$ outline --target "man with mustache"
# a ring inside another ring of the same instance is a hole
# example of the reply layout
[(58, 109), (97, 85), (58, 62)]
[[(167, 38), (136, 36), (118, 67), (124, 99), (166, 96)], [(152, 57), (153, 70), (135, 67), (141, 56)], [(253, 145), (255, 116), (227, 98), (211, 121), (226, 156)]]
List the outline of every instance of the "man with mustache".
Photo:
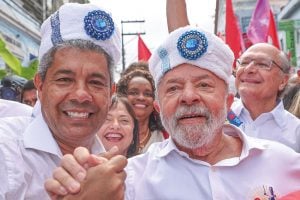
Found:
[[(14, 120), (10, 120), (11, 123), (0, 123), (0, 159), (1, 163), (0, 172), (0, 199), (18, 200), (25, 199), (35, 200), (48, 199), (48, 196), (43, 186), (45, 179), (51, 176), (52, 172), (60, 163), (63, 155), (72, 154), (75, 148), (81, 146), (86, 148), (91, 152), (98, 154), (105, 151), (96, 133), (105, 120), (111, 101), (114, 67), (120, 58), (121, 41), (119, 33), (109, 13), (98, 6), (87, 4), (68, 3), (63, 5), (42, 24), (41, 31), (41, 42), (39, 54), (39, 68), (34, 80), (41, 106), (34, 118), (20, 119), (23, 123), (13, 124)], [(117, 156), (102, 165), (111, 179), (107, 179), (107, 174), (103, 175), (103, 180), (110, 185), (111, 197), (123, 198), (122, 189), (125, 176), (123, 169), (127, 162), (125, 158)], [(78, 178), (83, 177), (79, 174)], [(106, 189), (103, 193), (105, 196)]]
[[(236, 61), (236, 74), (235, 83), (240, 99), (235, 101), (231, 108), (233, 112), (228, 116), (235, 116), (235, 124), (239, 126), (246, 134), (250, 136), (279, 142), (288, 146), (295, 150), (296, 152), (300, 152), (300, 120), (292, 114), (285, 110), (281, 98), (281, 96), (287, 84), (289, 78), (291, 67), (288, 59), (284, 52), (270, 44), (264, 43), (258, 43), (247, 49)], [(167, 6), (168, 28), (170, 32), (177, 28), (185, 26), (189, 24), (187, 13), (186, 5), (184, 0), (167, 0)]]
[[(231, 69), (234, 60), (233, 53), (223, 41), (213, 34), (198, 27), (187, 26), (171, 32), (167, 39), (154, 51), (149, 63), (149, 69), (154, 78), (157, 90), (158, 103), (163, 124), (171, 137), (163, 142), (153, 144), (146, 153), (129, 159), (125, 169), (127, 174), (125, 192), (126, 199), (241, 199), (249, 199), (276, 198), (300, 187), (300, 155), (289, 148), (278, 143), (248, 137), (238, 128), (229, 124), (224, 124), (228, 110), (233, 102), (233, 95), (229, 93), (228, 85), (232, 70)], [(60, 195), (69, 194), (65, 199), (90, 198), (101, 198), (100, 188), (109, 185), (100, 183), (97, 173), (103, 172), (102, 163), (98, 165), (86, 148), (80, 148), (71, 156), (64, 156), (62, 166), (57, 168), (53, 175), (54, 179), (49, 179), (45, 184), (46, 188), (54, 200)], [(76, 178), (78, 174), (86, 174), (85, 179), (81, 181)], [(71, 184), (81, 184), (76, 188), (70, 188)], [(88, 165), (96, 165), (88, 169), (81, 166)]]

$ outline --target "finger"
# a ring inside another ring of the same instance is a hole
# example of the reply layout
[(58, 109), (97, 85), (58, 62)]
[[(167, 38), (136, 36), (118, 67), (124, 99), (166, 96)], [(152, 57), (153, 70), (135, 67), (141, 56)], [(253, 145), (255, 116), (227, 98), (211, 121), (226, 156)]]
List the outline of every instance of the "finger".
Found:
[(74, 150), (73, 155), (78, 162), (79, 164), (83, 166), (87, 161), (90, 155), (89, 150), (86, 148), (82, 147), (78, 147)]
[(127, 164), (127, 159), (126, 157), (121, 155), (117, 155), (117, 156), (112, 157), (108, 162), (107, 164), (112, 166), (116, 172), (120, 172), (123, 171)]
[(84, 180), (86, 176), (86, 171), (84, 167), (80, 165), (73, 155), (69, 154), (65, 154), (61, 160), (61, 167), (67, 172), (74, 178), (78, 181), (80, 182)]
[(47, 179), (44, 184), (44, 186), (48, 194), (52, 200), (57, 200), (60, 194), (61, 195), (63, 196), (68, 194), (67, 190), (56, 180), (54, 179)]
[(96, 165), (102, 164), (108, 161), (107, 159), (101, 156), (98, 156), (91, 154), (89, 157), (87, 164), (84, 165), (85, 169), (87, 169), (91, 167), (98, 166)]
[[(58, 183), (59, 181), (60, 186), (64, 187), (68, 192), (73, 194), (79, 192), (80, 190), (80, 183), (69, 174), (64, 168), (60, 167), (57, 167), (53, 172), (53, 177)], [(56, 187), (58, 187), (57, 185)], [(53, 190), (52, 192), (54, 192)]]
[(98, 154), (102, 157), (106, 157), (104, 158), (110, 159), (114, 156), (118, 155), (118, 152), (119, 150), (117, 146), (113, 146), (110, 150), (109, 148), (109, 151), (101, 153), (102, 154)]

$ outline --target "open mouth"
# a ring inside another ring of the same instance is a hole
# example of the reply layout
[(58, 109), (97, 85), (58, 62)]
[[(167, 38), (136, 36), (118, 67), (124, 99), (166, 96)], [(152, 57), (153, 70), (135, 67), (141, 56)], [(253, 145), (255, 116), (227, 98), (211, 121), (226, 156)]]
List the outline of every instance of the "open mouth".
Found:
[(81, 119), (85, 119), (89, 118), (92, 114), (93, 113), (83, 112), (76, 112), (72, 111), (74, 112), (68, 111), (64, 111), (65, 114), (71, 118)]
[(104, 138), (109, 141), (112, 142), (118, 142), (123, 139), (123, 135), (119, 133), (108, 133), (104, 135)]
[(181, 123), (179, 122), (186, 123), (193, 123), (198, 122), (204, 120), (202, 119), (207, 120), (208, 118), (208, 116), (200, 114), (187, 114), (189, 115), (184, 115), (178, 118), (178, 122)]
[(134, 104), (134, 107), (139, 108), (145, 108), (148, 107), (144, 104)]

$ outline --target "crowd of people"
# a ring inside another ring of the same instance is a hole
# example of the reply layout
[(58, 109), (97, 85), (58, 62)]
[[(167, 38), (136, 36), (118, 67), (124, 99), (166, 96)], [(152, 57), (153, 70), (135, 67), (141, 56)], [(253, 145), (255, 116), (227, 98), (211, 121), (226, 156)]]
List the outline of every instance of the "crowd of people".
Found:
[[(291, 75), (291, 65), (285, 53), (270, 44), (260, 43), (252, 45), (236, 60), (232, 51), (219, 37), (199, 27), (189, 25), (185, 0), (166, 0), (166, 9), (169, 34), (153, 53), (149, 61), (141, 61), (130, 64), (122, 74), (118, 81), (114, 81), (114, 66), (119, 62), (121, 54), (121, 37), (110, 12), (103, 8), (90, 4), (65, 3), (41, 25), (41, 43), (39, 53), (39, 67), (34, 79), (27, 82), (20, 93), (20, 102), (0, 99), (0, 181), (0, 199), (38, 199), (165, 199), (277, 199), (284, 200), (300, 198), (300, 78), (298, 74)], [(235, 73), (232, 66), (236, 66)]]

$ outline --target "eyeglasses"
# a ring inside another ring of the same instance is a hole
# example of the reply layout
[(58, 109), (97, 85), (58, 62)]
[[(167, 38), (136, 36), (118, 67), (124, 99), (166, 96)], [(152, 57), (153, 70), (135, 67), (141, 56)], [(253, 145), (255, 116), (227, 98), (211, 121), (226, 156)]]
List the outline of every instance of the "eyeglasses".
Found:
[(259, 69), (270, 71), (272, 68), (272, 64), (273, 64), (278, 67), (281, 71), (284, 71), (281, 66), (276, 63), (275, 61), (271, 60), (263, 59), (259, 60), (255, 60), (250, 58), (247, 58), (243, 59), (238, 59), (236, 60), (236, 64), (238, 68), (243, 68), (249, 66), (252, 62), (253, 64), (253, 65)]

